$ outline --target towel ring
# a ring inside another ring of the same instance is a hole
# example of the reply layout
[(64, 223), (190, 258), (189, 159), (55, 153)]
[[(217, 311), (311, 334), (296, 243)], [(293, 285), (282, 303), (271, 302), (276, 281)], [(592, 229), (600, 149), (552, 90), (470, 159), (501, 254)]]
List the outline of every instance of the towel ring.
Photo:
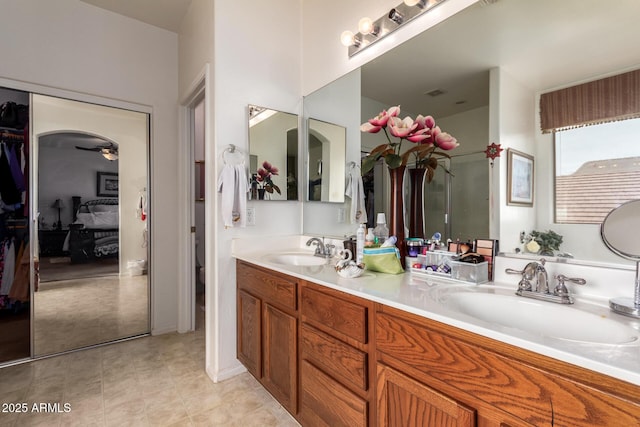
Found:
[[(244, 152), (233, 144), (230, 144), (222, 151), (221, 156), (222, 159), (225, 164), (240, 164), (245, 162), (245, 156)], [(229, 157), (224, 155), (228, 152), (233, 158), (227, 158)]]

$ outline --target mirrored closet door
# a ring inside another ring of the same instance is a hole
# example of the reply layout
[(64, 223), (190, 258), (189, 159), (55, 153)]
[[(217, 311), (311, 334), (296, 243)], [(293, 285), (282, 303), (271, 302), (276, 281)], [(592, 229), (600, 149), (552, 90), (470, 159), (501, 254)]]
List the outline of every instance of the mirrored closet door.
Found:
[(40, 95), (32, 95), (33, 125), (32, 133), (33, 147), (32, 236), (38, 244), (33, 251), (34, 269), (33, 292), (33, 356), (43, 356), (142, 334), (149, 332), (148, 229), (147, 195), (148, 177), (149, 118), (147, 114)]
[(29, 93), (0, 87), (0, 364), (30, 357), (31, 305), (29, 263), (29, 226), (27, 202), (29, 195), (28, 181), (29, 143), (28, 117), (29, 109)]

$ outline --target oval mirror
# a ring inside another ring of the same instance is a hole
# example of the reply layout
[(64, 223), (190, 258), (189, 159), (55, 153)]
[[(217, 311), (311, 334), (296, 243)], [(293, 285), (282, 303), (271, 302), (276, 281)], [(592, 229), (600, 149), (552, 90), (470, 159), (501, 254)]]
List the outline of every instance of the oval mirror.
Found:
[(619, 297), (610, 300), (610, 306), (612, 310), (624, 315), (636, 318), (640, 318), (640, 239), (629, 232), (633, 230), (640, 230), (640, 200), (634, 200), (625, 203), (614, 209), (607, 215), (602, 224), (601, 229), (601, 234), (603, 241), (608, 248), (619, 256), (636, 261), (636, 270), (634, 294), (634, 298)]
[(629, 230), (640, 230), (640, 200), (634, 200), (623, 204), (611, 211), (604, 220), (601, 227), (601, 234), (603, 241), (608, 248), (618, 255), (631, 260), (640, 261), (640, 238), (635, 238), (629, 234)]

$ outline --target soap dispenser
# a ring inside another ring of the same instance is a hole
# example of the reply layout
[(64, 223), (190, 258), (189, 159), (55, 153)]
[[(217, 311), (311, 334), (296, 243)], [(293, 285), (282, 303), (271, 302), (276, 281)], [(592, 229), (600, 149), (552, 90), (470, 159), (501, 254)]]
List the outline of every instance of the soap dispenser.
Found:
[(366, 230), (366, 224), (360, 224), (356, 234), (356, 263), (360, 265), (363, 261), (364, 250)]
[(376, 239), (376, 243), (382, 245), (385, 240), (389, 238), (389, 229), (387, 228), (386, 221), (385, 213), (377, 213), (377, 224), (374, 230), (374, 234)]

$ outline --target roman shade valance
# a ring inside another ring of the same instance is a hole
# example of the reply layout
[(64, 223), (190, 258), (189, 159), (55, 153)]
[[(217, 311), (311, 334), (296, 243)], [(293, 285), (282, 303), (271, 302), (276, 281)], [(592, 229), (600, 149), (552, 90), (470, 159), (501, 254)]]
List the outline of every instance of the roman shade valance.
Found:
[(540, 100), (540, 111), (541, 129), (544, 133), (584, 126), (640, 117), (640, 69), (614, 76), (542, 94)]

